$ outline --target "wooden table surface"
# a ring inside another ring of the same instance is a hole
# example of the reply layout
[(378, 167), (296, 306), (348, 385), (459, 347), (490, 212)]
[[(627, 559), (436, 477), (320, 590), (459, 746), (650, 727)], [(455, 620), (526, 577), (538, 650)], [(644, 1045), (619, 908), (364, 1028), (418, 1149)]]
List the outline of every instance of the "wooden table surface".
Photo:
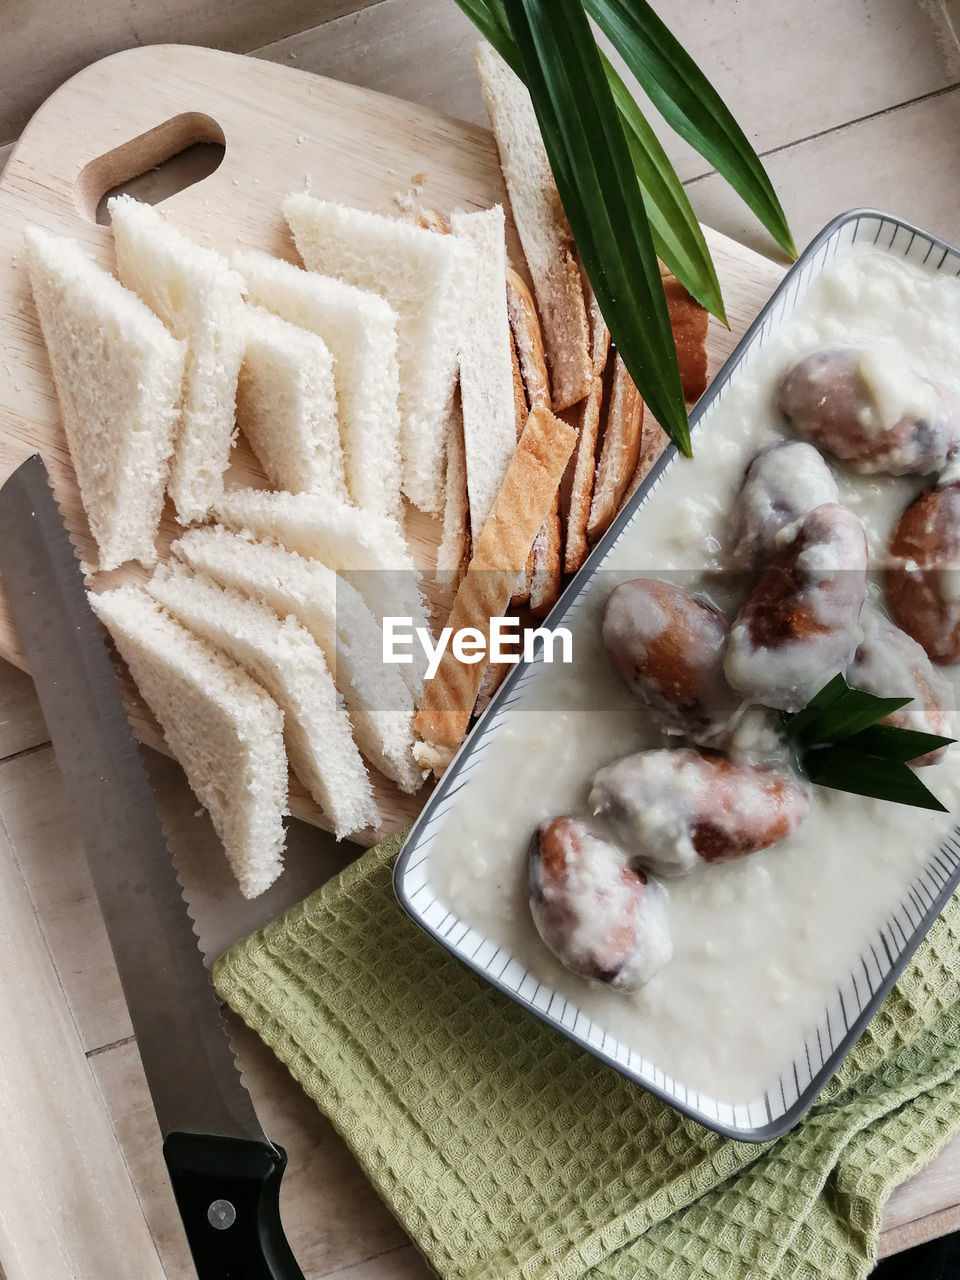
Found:
[[(658, 6), (712, 77), (766, 161), (801, 247), (829, 217), (849, 205), (878, 205), (960, 242), (960, 57), (944, 35), (951, 0), (752, 0), (675, 0)], [(17, 979), (41, 1005), (63, 1014), (38, 1030), (30, 1051), (60, 1064), (62, 1087), (92, 1106), (102, 1097), (107, 1117), (71, 1138), (77, 1152), (120, 1147), (105, 1164), (106, 1195), (72, 1207), (77, 1221), (65, 1223), (56, 1259), (5, 1215), (14, 1188), (3, 1151), (18, 1140), (16, 1106), (52, 1112), (50, 1070), (30, 1098), (3, 1096), (13, 1073), (0, 1073), (0, 1266), (9, 1280), (112, 1274), (87, 1262), (77, 1238), (86, 1237), (96, 1258), (99, 1239), (110, 1234), (122, 1257), (143, 1261), (113, 1273), (184, 1280), (193, 1275), (160, 1159), (158, 1135), (116, 975), (29, 678), (0, 663), (0, 895), (17, 909)], [(88, 18), (80, 44), (63, 36), (75, 8), (65, 0), (42, 0), (22, 22), (4, 15), (0, 57), (0, 166), (36, 99), (82, 62), (127, 44), (171, 39), (216, 44), (378, 88), (475, 121), (484, 117), (469, 55), (476, 36), (451, 0), (336, 0), (236, 6), (235, 29), (219, 35), (224, 7), (165, 0), (138, 26), (132, 5), (104, 3)], [(288, 1147), (292, 1166), (286, 1183), (310, 1204), (285, 1205), (324, 1223), (300, 1261), (308, 1280), (425, 1280), (428, 1272), (330, 1127), (255, 1038), (237, 1026), (237, 1046), (266, 1129)], [(886, 1209), (881, 1253), (890, 1253), (960, 1227), (960, 1138), (893, 1196)], [(215, 837), (174, 764), (154, 755), (150, 767), (178, 861), (189, 868), (207, 901), (232, 892)], [(287, 873), (272, 891), (249, 908), (249, 926), (255, 927), (335, 873), (352, 855), (317, 831), (293, 823)], [(684, 144), (664, 135), (702, 220), (772, 256), (774, 248), (724, 185)], [(233, 939), (212, 936), (203, 940), (213, 954)], [(339, 16), (300, 31), (317, 12)]]

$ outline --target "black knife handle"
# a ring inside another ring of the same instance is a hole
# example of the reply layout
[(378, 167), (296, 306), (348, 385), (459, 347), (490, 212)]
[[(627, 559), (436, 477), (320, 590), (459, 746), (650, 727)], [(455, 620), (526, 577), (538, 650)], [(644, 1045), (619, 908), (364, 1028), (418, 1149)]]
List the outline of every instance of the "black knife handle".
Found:
[(166, 1137), (163, 1152), (199, 1280), (303, 1280), (303, 1274), (285, 1237), (279, 1212), (279, 1189), (287, 1158), (283, 1149), (254, 1140), (175, 1132)]

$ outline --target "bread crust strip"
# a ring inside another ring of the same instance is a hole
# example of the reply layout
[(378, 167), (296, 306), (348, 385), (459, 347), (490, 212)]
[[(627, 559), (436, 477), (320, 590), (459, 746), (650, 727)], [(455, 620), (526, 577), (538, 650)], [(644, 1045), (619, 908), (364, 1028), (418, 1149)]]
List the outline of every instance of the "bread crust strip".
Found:
[(618, 351), (615, 358), (611, 392), (600, 458), (597, 466), (589, 518), (586, 531), (588, 540), (593, 543), (603, 534), (612, 522), (635, 473), (640, 455), (644, 404)]
[[(517, 440), (519, 441), (528, 418), (529, 413), (524, 384), (519, 361), (515, 339), (511, 332), (510, 345), (512, 356), (514, 376), (514, 402)], [(526, 564), (518, 580), (514, 594), (510, 602), (511, 608), (518, 608), (528, 603), (530, 595), (531, 583), (533, 571), (533, 552), (532, 548)]]
[(707, 360), (706, 341), (709, 317), (707, 312), (671, 274), (662, 279), (679, 363), (685, 400), (689, 404), (698, 400), (707, 387)]
[[(515, 331), (514, 330), (510, 342), (513, 376), (514, 406), (518, 442), (526, 424), (528, 413), (528, 406), (524, 381), (518, 356)], [(549, 408), (549, 404), (543, 407)]]
[[(685, 398), (688, 404), (697, 400), (706, 388), (708, 367), (706, 345), (709, 314), (666, 269), (660, 266), (677, 353)], [(647, 477), (669, 442), (669, 438), (646, 407), (642, 418), (638, 454), (632, 476), (617, 503), (613, 516), (602, 529), (597, 525), (589, 531), (591, 539), (597, 537), (620, 511)], [(598, 474), (597, 487), (601, 483)]]
[(590, 304), (593, 363), (593, 380), (588, 396), (581, 407), (579, 436), (574, 465), (569, 508), (567, 515), (564, 555), (564, 571), (569, 574), (576, 572), (586, 558), (588, 547), (586, 532), (593, 492), (596, 463), (595, 458), (603, 394), (603, 374), (610, 346), (610, 334), (604, 322), (595, 296), (591, 295)]
[(514, 269), (508, 268), (506, 275), (507, 294), (509, 318), (517, 349), (526, 395), (530, 408), (542, 407), (552, 411), (552, 404), (543, 337), (533, 298), (525, 282)]
[(445, 495), (441, 542), (437, 550), (436, 579), (442, 583), (458, 584), (466, 569), (469, 559), (469, 514), (463, 418), (459, 387), (456, 391), (447, 425)]
[[(522, 387), (531, 407), (551, 408), (551, 396), (542, 334), (533, 298), (523, 279), (510, 268), (507, 273), (508, 309), (523, 378)], [(558, 598), (561, 584), (562, 531), (559, 513), (559, 490), (553, 506), (536, 537), (527, 568), (528, 596), (531, 610), (536, 617), (545, 616)]]
[[(566, 465), (576, 442), (576, 431), (544, 409), (533, 409), (489, 516), (476, 543), (469, 569), (460, 585), (447, 625), (456, 632), (475, 626), (489, 640), (490, 619), (504, 614), (515, 586), (519, 566), (524, 564), (539, 528), (549, 512)], [(486, 664), (486, 659), (473, 664), (461, 664), (448, 646), (434, 678), (428, 684), (414, 723), (420, 737), (434, 747), (456, 749), (464, 738)]]

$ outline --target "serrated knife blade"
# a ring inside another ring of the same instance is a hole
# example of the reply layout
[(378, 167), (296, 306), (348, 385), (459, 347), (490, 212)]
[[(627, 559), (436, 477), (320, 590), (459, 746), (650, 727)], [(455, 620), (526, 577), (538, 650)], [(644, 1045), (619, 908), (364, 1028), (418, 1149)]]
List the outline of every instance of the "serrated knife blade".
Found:
[(278, 1192), (286, 1156), (266, 1138), (236, 1066), (215, 995), (202, 959), (140, 752), (130, 726), (103, 633), (87, 601), (83, 579), (40, 455), (33, 455), (0, 488), (0, 577), (37, 691), (74, 819), (85, 849), (164, 1142), (164, 1154), (200, 1280), (303, 1280), (280, 1226)]

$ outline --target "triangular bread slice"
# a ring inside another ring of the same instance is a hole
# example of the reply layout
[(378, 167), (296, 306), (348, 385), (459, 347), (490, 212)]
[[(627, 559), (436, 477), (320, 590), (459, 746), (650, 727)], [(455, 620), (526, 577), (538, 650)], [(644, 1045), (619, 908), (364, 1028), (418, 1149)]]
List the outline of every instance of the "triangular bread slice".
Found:
[(289, 196), (282, 207), (306, 267), (382, 296), (396, 311), (398, 320), (403, 491), (418, 508), (431, 513), (442, 511), (444, 474), (444, 434), (455, 386), (464, 307), (475, 260), (471, 247), (456, 239), (393, 218), (320, 200), (302, 193)]
[[(248, 532), (259, 540), (272, 540), (306, 558), (318, 560), (340, 573), (356, 588), (380, 626), (386, 616), (411, 617), (413, 627), (430, 627), (420, 587), (420, 577), (396, 520), (329, 501), (313, 494), (290, 494), (239, 488), (226, 492), (216, 511), (219, 521), (236, 532)], [(399, 665), (400, 672), (416, 700), (422, 695), (425, 663), (420, 646), (413, 644), (413, 662)]]
[(500, 160), (514, 219), (534, 285), (550, 371), (553, 412), (567, 408), (583, 400), (591, 388), (590, 332), (579, 264), (572, 236), (543, 143), (536, 115), (526, 86), (489, 44), (481, 43), (474, 54), (482, 93), (499, 149)]
[(242, 280), (221, 255), (194, 242), (172, 225), (154, 208), (123, 194), (108, 201), (120, 280), (146, 303), (176, 337), (189, 343), (185, 372), (182, 414), (169, 488), (181, 524), (202, 519), (221, 493), (234, 433), (237, 383), (243, 351), (243, 337), (237, 316), (242, 302)]
[(133, 558), (149, 566), (156, 562), (155, 539), (161, 513), (177, 424), (186, 350), (141, 301), (96, 264), (72, 241), (31, 226), (25, 233), (27, 268), (60, 404), (61, 416), (89, 525), (98, 548), (100, 569), (109, 570)]
[(280, 618), (293, 614), (311, 634), (323, 652), (350, 715), (358, 747), (370, 763), (409, 794), (418, 790), (424, 779), (412, 756), (414, 700), (396, 667), (383, 663), (383, 632), (356, 590), (327, 566), (277, 546), (251, 540), (217, 525), (187, 531), (170, 550), (194, 569), (269, 606)]
[(287, 811), (287, 760), (284, 748), (282, 712), (267, 692), (227, 655), (203, 642), (168, 614), (142, 588), (128, 586), (89, 596), (91, 606), (109, 631), (140, 692), (159, 723), (169, 747), (184, 770), (190, 786), (209, 813), (244, 897), (253, 898), (265, 891), (282, 872), (285, 837), (282, 817)]
[(271, 610), (180, 566), (160, 569), (146, 586), (152, 596), (187, 628), (224, 651), (265, 687), (284, 712), (284, 734), (288, 757), (293, 770), (332, 823), (338, 839), (379, 822), (371, 784), (352, 735), (349, 719), (321, 651), (307, 631), (292, 617), (281, 620)]
[(332, 354), (347, 486), (354, 503), (376, 514), (399, 516), (401, 508), (400, 418), (396, 312), (381, 298), (336, 280), (309, 272), (259, 251), (251, 250), (234, 254), (233, 263), (246, 282), (250, 302), (320, 336)]
[(515, 450), (518, 437), (514, 393), (512, 341), (508, 312), (506, 282), (505, 219), (501, 205), (478, 212), (451, 215), (451, 234), (472, 247), (475, 261), (470, 300), (463, 322), (463, 339), (460, 355), (460, 381), (469, 501), (471, 537), (475, 543), (489, 514)]
[(338, 423), (333, 357), (321, 337), (282, 319), (261, 307), (244, 306), (241, 313), (245, 350), (237, 393), (237, 421), (272, 484), (292, 492), (317, 491), (343, 502), (349, 502)]

